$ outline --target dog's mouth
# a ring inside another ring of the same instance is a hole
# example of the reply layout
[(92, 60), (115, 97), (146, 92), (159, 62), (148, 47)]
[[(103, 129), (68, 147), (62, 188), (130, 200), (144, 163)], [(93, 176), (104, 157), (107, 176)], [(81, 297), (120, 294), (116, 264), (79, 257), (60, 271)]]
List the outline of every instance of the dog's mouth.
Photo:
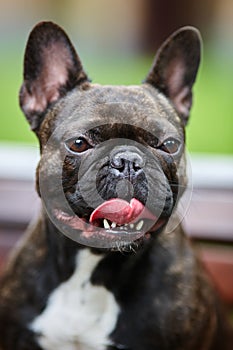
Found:
[(92, 213), (90, 217), (89, 222), (96, 226), (101, 227), (105, 229), (114, 233), (121, 232), (131, 233), (146, 232), (154, 223), (158, 221), (156, 216), (149, 211), (141, 202), (134, 198), (128, 203), (127, 201), (117, 198), (106, 201), (95, 209)]
[(143, 237), (149, 238), (151, 234), (160, 230), (164, 225), (167, 220), (164, 218), (158, 218), (145, 206), (141, 202), (134, 198), (129, 202), (119, 198), (112, 198), (99, 205), (98, 207), (91, 212), (89, 218), (85, 218), (74, 215), (69, 215), (61, 210), (55, 210), (54, 214), (57, 220), (70, 227), (75, 230), (82, 231), (80, 235), (86, 239), (101, 238), (109, 239), (112, 241), (120, 240), (121, 241), (134, 241)]

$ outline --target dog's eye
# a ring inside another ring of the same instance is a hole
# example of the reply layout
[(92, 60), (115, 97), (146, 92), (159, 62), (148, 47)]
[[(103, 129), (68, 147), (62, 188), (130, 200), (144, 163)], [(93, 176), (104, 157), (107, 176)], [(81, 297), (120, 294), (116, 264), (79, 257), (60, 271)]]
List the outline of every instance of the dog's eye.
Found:
[(66, 147), (67, 145), (68, 149), (75, 153), (81, 153), (85, 151), (90, 148), (90, 146), (88, 142), (84, 138), (80, 137), (80, 138), (70, 140), (67, 142), (66, 143)]
[(167, 153), (173, 154), (177, 152), (179, 150), (180, 146), (180, 142), (178, 140), (171, 138), (170, 138), (165, 141), (164, 142), (160, 147), (160, 149)]

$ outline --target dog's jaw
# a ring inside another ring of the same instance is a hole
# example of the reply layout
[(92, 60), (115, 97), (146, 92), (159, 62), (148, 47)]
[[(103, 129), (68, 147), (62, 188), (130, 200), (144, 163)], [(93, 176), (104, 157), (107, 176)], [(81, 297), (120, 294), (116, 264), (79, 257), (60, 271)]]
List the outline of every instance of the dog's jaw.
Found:
[[(141, 206), (140, 212), (135, 217), (135, 213), (131, 215), (131, 220), (129, 215), (124, 217), (118, 213), (104, 213), (108, 204), (107, 202), (118, 202), (122, 204), (125, 201), (118, 199), (114, 199), (104, 203), (100, 208), (96, 208), (91, 214), (89, 220), (83, 218), (76, 215), (69, 215), (61, 210), (55, 209), (54, 214), (55, 218), (61, 223), (75, 230), (88, 240), (89, 239), (105, 239), (111, 242), (110, 247), (112, 244), (129, 243), (144, 238), (148, 239), (160, 231), (167, 221), (165, 218), (157, 218), (146, 208), (139, 202)], [(115, 216), (118, 220), (111, 221)], [(134, 198), (131, 202), (138, 202)], [(115, 203), (111, 208), (116, 208)]]

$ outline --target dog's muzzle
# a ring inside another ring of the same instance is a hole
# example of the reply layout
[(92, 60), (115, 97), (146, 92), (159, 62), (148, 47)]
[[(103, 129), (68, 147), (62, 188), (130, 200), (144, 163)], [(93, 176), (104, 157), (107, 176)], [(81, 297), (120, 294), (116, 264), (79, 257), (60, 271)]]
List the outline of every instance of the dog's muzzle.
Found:
[(123, 177), (127, 176), (128, 174), (132, 176), (132, 175), (136, 176), (138, 172), (140, 172), (143, 168), (145, 164), (145, 160), (143, 158), (143, 154), (139, 154), (138, 150), (132, 146), (125, 149), (125, 147), (121, 146), (116, 148), (111, 152), (110, 157), (110, 164), (113, 169), (115, 169), (118, 174)]

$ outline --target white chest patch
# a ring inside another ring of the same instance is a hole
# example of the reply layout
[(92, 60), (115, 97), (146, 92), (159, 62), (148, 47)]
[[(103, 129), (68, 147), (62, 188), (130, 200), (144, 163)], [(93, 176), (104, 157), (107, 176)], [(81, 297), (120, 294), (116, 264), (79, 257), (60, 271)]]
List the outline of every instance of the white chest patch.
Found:
[(46, 350), (105, 350), (111, 343), (108, 337), (115, 327), (119, 312), (119, 307), (112, 293), (102, 286), (93, 286), (90, 282), (90, 276), (97, 265), (102, 258), (102, 256), (92, 254), (88, 249), (83, 249), (77, 256), (77, 266), (73, 274), (70, 279), (63, 283), (56, 289), (50, 295), (46, 309), (37, 317), (31, 322), (31, 328), (39, 334), (39, 343), (42, 348)]

